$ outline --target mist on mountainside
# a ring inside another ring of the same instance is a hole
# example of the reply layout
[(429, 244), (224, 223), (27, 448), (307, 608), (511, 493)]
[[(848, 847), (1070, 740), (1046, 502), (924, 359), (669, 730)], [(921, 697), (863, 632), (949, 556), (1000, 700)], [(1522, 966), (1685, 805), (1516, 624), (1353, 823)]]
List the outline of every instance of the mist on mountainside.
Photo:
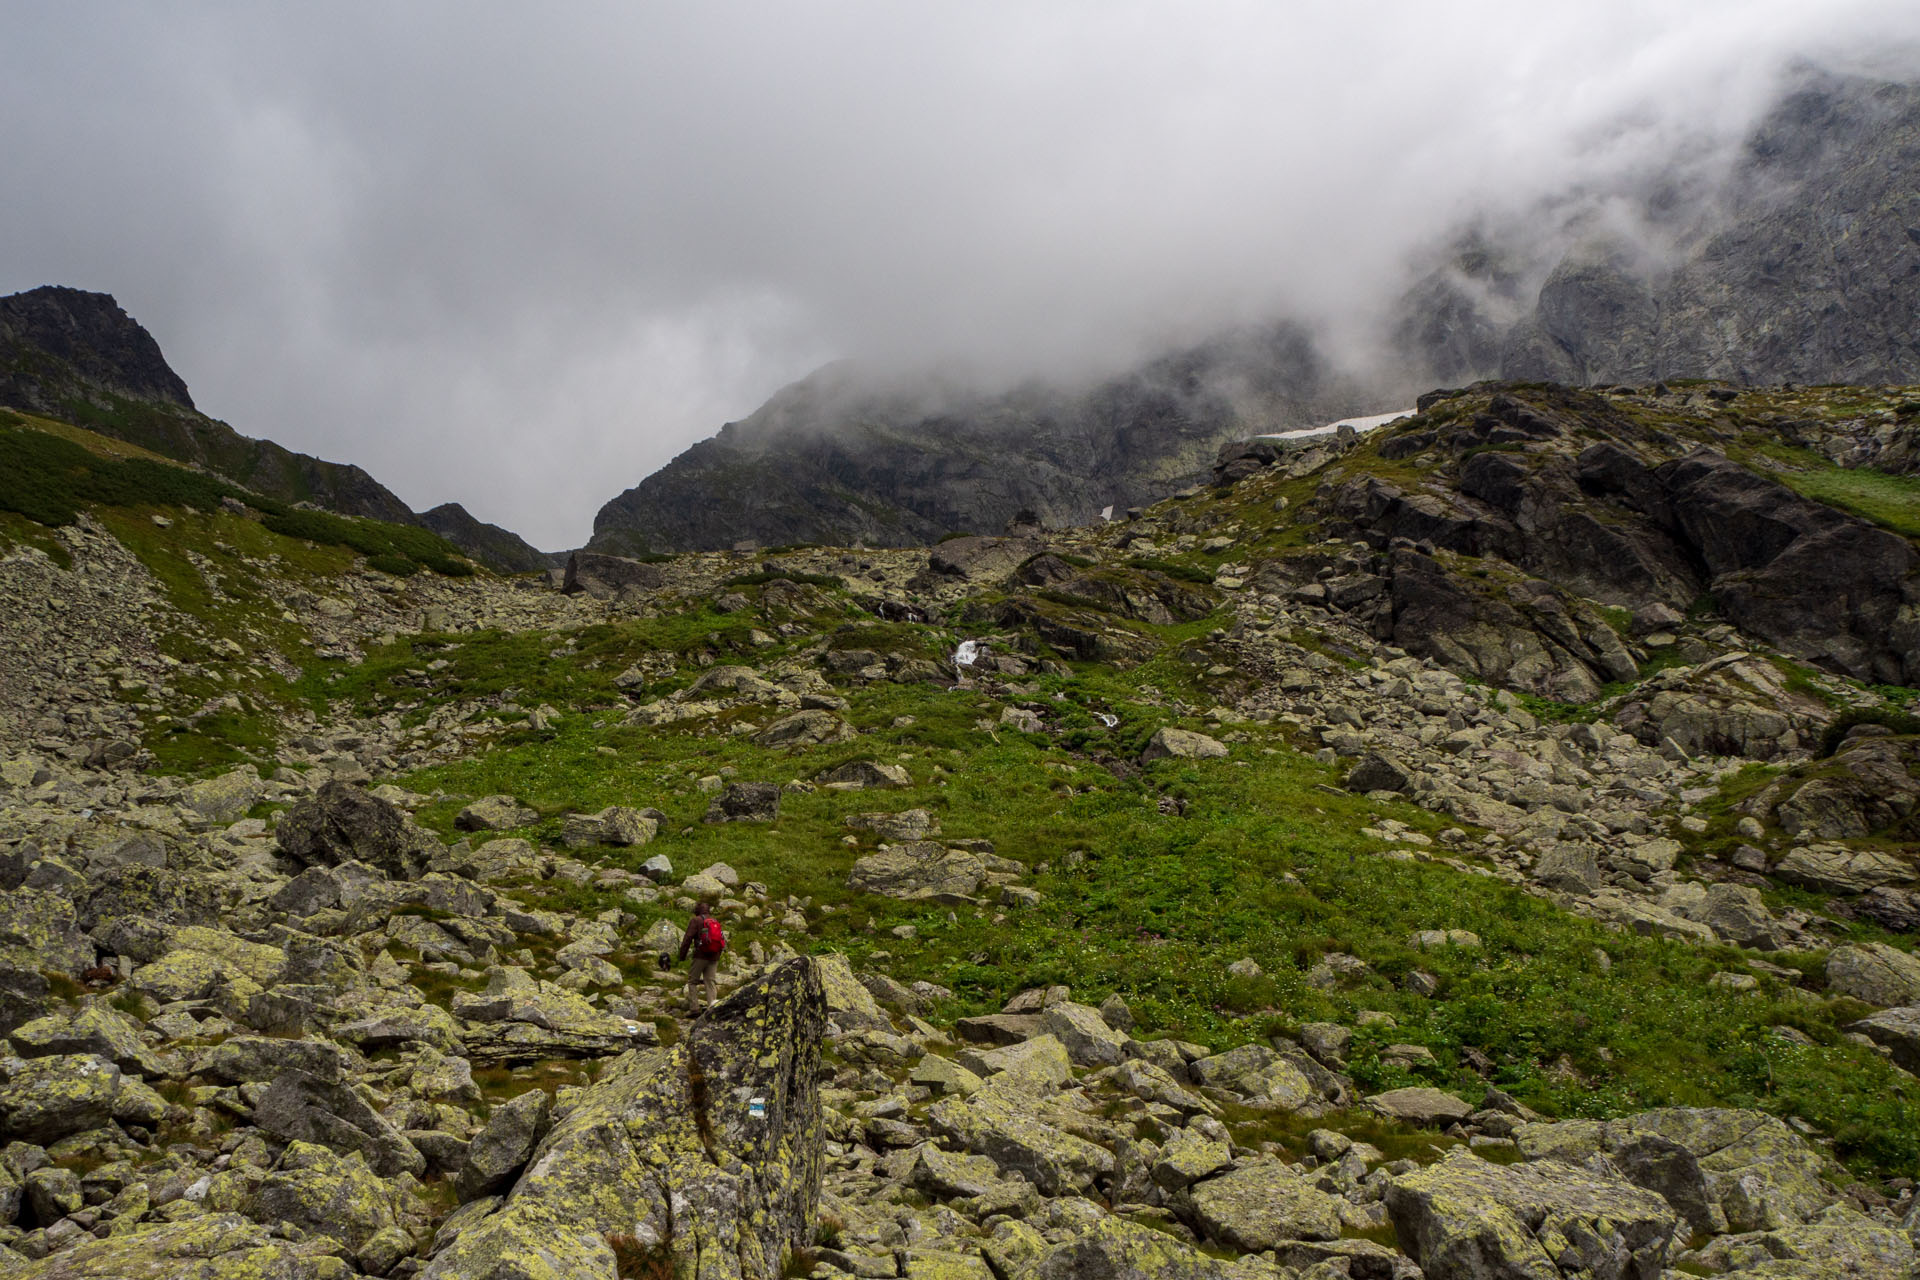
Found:
[[(321, 13), (124, 9), (86, 24), (56, 10), (19, 16), (0, 60), (0, 106), (17, 125), (0, 147), (22, 201), (0, 256), (0, 291), (56, 282), (110, 291), (155, 334), (211, 413), (307, 453), (354, 459), (419, 510), (452, 498), (549, 546), (575, 544), (600, 501), (831, 360), (983, 396), (1036, 382), (1075, 393), (1233, 334), (1289, 321), (1310, 333), (1327, 381), (1381, 389), (1359, 408), (1394, 408), (1431, 373), (1400, 358), (1406, 289), (1444, 277), (1440, 341), (1474, 357), (1435, 366), (1474, 372), (1487, 330), (1496, 356), (1570, 246), (1610, 236), (1634, 268), (1662, 269), (1723, 212), (1752, 127), (1815, 66), (1905, 80), (1920, 67), (1920, 13), (1883, 1), (1533, 8), (1487, 0), (1438, 9), (1288, 13), (1251, 3), (1217, 9), (971, 6), (942, 11), (859, 4), (806, 14), (771, 6), (740, 15), (593, 10), (470, 21), (451, 6)], [(1492, 254), (1483, 273), (1460, 238), (1474, 229)]]

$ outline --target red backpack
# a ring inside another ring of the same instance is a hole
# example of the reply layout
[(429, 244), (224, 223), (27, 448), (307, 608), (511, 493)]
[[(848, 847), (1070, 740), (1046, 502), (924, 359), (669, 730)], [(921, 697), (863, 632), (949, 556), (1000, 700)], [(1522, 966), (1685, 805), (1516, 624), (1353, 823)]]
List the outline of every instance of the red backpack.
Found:
[(720, 923), (716, 918), (710, 916), (703, 921), (703, 928), (697, 937), (695, 949), (699, 955), (716, 955), (725, 950), (726, 942)]

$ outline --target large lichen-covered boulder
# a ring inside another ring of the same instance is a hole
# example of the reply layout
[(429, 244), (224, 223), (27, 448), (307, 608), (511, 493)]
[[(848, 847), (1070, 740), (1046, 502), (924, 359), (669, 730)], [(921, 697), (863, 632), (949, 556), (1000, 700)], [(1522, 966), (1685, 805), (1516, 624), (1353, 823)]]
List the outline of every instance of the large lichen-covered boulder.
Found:
[(755, 735), (753, 741), (759, 746), (792, 748), (840, 743), (852, 740), (856, 735), (854, 728), (846, 722), (826, 711), (809, 708), (776, 720)]
[(1338, 1201), (1283, 1164), (1254, 1164), (1190, 1186), (1180, 1208), (1206, 1239), (1249, 1253), (1271, 1249), (1288, 1240), (1333, 1240), (1342, 1234)]
[(1909, 1233), (1875, 1222), (1843, 1206), (1834, 1206), (1814, 1222), (1767, 1231), (1722, 1236), (1677, 1261), (1737, 1280), (1911, 1280), (1920, 1259)]
[(539, 813), (509, 794), (493, 794), (469, 803), (456, 815), (455, 826), (460, 830), (474, 832), (511, 830), (530, 825), (539, 820)]
[(989, 1050), (964, 1050), (960, 1055), (961, 1065), (988, 1081), (999, 1091), (1013, 1091), (1038, 1097), (1065, 1086), (1072, 1079), (1072, 1063), (1064, 1045), (1051, 1034), (1042, 1034), (1021, 1042)]
[(1384, 1199), (1399, 1241), (1432, 1280), (1557, 1280), (1562, 1276), (1584, 1280), (1659, 1280), (1679, 1218), (1665, 1200), (1614, 1175), (1594, 1172), (1556, 1161), (1510, 1166), (1493, 1164), (1455, 1148), (1444, 1160), (1387, 1181)]
[(249, 1218), (266, 1223), (290, 1222), (308, 1234), (318, 1234), (337, 1240), (357, 1252), (379, 1233), (398, 1226), (387, 1188), (357, 1153), (341, 1156), (319, 1145), (297, 1141), (289, 1145), (276, 1168), (252, 1188), (246, 1207)]
[(629, 847), (648, 844), (658, 833), (658, 821), (628, 806), (608, 806), (593, 814), (567, 814), (563, 823), (562, 842), (570, 848), (598, 845)]
[[(598, 1009), (584, 997), (509, 965), (492, 969), (486, 990), (480, 993), (462, 993), (454, 998), (453, 1011), (463, 1021), (460, 1031), (463, 1054), (477, 1063), (516, 1064), (556, 1057), (606, 1057), (656, 1043), (656, 1030), (653, 1023), (621, 1018)], [(672, 946), (679, 945), (677, 929)]]
[(1367, 1097), (1366, 1104), (1369, 1109), (1391, 1118), (1414, 1124), (1433, 1126), (1445, 1125), (1465, 1118), (1475, 1109), (1463, 1100), (1442, 1090), (1415, 1086), (1388, 1091)]
[(1205, 1088), (1220, 1091), (1247, 1105), (1263, 1109), (1293, 1110), (1309, 1102), (1315, 1095), (1313, 1085), (1299, 1067), (1268, 1046), (1249, 1043), (1190, 1063), (1188, 1069), (1196, 1084)]
[(244, 817), (265, 794), (266, 788), (253, 765), (244, 765), (225, 774), (190, 784), (185, 790), (181, 800), (182, 806), (206, 824), (227, 824)]
[(411, 880), (424, 872), (433, 848), (432, 838), (410, 823), (399, 808), (350, 783), (335, 779), (286, 812), (275, 831), (280, 850), (302, 866), (333, 866), (357, 859), (392, 877)]
[(285, 1141), (319, 1144), (339, 1154), (358, 1152), (377, 1173), (389, 1177), (405, 1172), (417, 1175), (425, 1170), (425, 1161), (418, 1151), (384, 1118), (343, 1081), (314, 1076), (299, 1070), (286, 1070), (267, 1087), (255, 1107), (255, 1123), (266, 1132)]
[(870, 1029), (891, 1030), (892, 1024), (871, 993), (856, 977), (847, 958), (843, 954), (831, 953), (814, 958), (825, 996), (828, 1015), (835, 1025), (844, 1030)]
[(1156, 731), (1141, 754), (1140, 761), (1144, 765), (1163, 758), (1192, 759), (1224, 758), (1229, 754), (1225, 744), (1204, 734), (1171, 727), (1165, 727)]
[(826, 1004), (812, 960), (789, 961), (738, 990), (696, 1022), (680, 1045), (618, 1059), (554, 1127), (498, 1211), (465, 1231), (422, 1274), (436, 1280), (616, 1280), (616, 1260), (606, 1237), (627, 1234), (644, 1246), (665, 1247), (689, 1280), (769, 1280), (780, 1275), (793, 1250), (809, 1243), (820, 1185), (823, 1135), (817, 1078)]
[(155, 1058), (140, 1038), (138, 1025), (117, 1010), (103, 1004), (91, 1004), (76, 1010), (63, 1010), (18, 1026), (8, 1035), (16, 1052), (24, 1058), (77, 1054), (90, 1054), (111, 1060), (124, 1071), (160, 1074)]
[(532, 1089), (494, 1108), (484, 1128), (471, 1140), (456, 1185), (463, 1203), (504, 1191), (530, 1160), (539, 1143), (549, 1130), (552, 1111), (552, 1096), (540, 1089)]
[(113, 1116), (122, 1086), (121, 1071), (111, 1062), (95, 1055), (52, 1055), (32, 1059), (0, 1058), (0, 1144), (14, 1140), (43, 1145), (105, 1124)]
[(1773, 869), (1773, 874), (1780, 879), (1820, 891), (1832, 893), (1861, 893), (1884, 886), (1910, 883), (1915, 877), (1915, 867), (1911, 861), (1881, 850), (1851, 848), (1836, 844), (1815, 844), (1793, 848)]
[(1846, 1029), (1866, 1035), (1876, 1043), (1888, 1050), (1894, 1061), (1909, 1072), (1920, 1072), (1920, 1005), (1884, 1010), (1852, 1024)]
[(904, 1180), (910, 1187), (936, 1199), (966, 1198), (971, 1202), (973, 1211), (983, 1217), (991, 1213), (1012, 1214), (1023, 1217), (1041, 1209), (1040, 1199), (1032, 1186), (1023, 1180), (1002, 1177), (997, 1165), (987, 1157), (944, 1151), (930, 1144), (923, 1144), (912, 1151), (913, 1162)]
[(1097, 1009), (1070, 1001), (1043, 1010), (1041, 1024), (1047, 1032), (1059, 1039), (1075, 1063), (1091, 1067), (1116, 1065), (1123, 1061), (1127, 1037), (1111, 1028)]
[(1837, 1198), (1822, 1180), (1823, 1163), (1818, 1153), (1780, 1120), (1756, 1111), (1718, 1108), (1666, 1108), (1606, 1122), (1574, 1121), (1522, 1125), (1512, 1137), (1527, 1160), (1557, 1160), (1584, 1165), (1601, 1155), (1630, 1182), (1663, 1195), (1698, 1231), (1763, 1231), (1805, 1222)]
[(733, 783), (711, 801), (703, 821), (710, 824), (737, 822), (769, 823), (778, 820), (781, 795), (781, 789), (776, 783)]
[(315, 1260), (333, 1247), (329, 1240), (313, 1245), (296, 1245), (271, 1236), (268, 1229), (233, 1213), (209, 1213), (173, 1222), (81, 1242), (23, 1270), (6, 1272), (10, 1280), (310, 1280), (320, 1274)]
[(30, 971), (47, 970), (72, 974), (94, 963), (94, 949), (77, 929), (74, 905), (63, 895), (22, 886), (0, 894), (0, 967)]
[(963, 1149), (991, 1158), (1004, 1174), (1022, 1176), (1046, 1196), (1081, 1194), (1112, 1174), (1116, 1163), (1111, 1151), (1049, 1125), (1036, 1116), (1031, 1101), (1012, 1091), (989, 1087), (965, 1099), (950, 1097), (935, 1104), (928, 1113), (933, 1129)]

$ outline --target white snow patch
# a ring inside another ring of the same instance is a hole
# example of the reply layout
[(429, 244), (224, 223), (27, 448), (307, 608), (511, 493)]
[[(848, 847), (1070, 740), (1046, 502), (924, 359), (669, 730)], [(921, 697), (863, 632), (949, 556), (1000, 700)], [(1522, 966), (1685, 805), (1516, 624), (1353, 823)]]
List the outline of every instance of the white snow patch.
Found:
[(1410, 408), (1376, 415), (1351, 417), (1318, 427), (1275, 433), (1263, 433), (1259, 438), (1297, 439), (1332, 433), (1343, 427), (1349, 427), (1358, 432), (1369, 431), (1413, 415), (1418, 411)]

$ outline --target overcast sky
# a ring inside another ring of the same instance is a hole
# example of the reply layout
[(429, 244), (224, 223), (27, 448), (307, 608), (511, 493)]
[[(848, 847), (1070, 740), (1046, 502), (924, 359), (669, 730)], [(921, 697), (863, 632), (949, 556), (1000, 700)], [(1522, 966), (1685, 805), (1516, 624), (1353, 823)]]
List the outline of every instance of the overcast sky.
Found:
[(1402, 282), (1408, 254), (1480, 207), (1513, 208), (1577, 182), (1601, 183), (1667, 152), (1727, 144), (1762, 110), (1789, 60), (1909, 59), (1920, 40), (1915, 0), (1411, 0), (1407, 2), (757, 3), (56, 4), (0, 2), (0, 294), (51, 282), (107, 291), (154, 333), (201, 408), (250, 434), (365, 467), (417, 509), (452, 499), (550, 549), (581, 544), (599, 504), (825, 360), (844, 357), (1013, 372), (1089, 370), (1235, 320), (1299, 313), (1356, 335)]

